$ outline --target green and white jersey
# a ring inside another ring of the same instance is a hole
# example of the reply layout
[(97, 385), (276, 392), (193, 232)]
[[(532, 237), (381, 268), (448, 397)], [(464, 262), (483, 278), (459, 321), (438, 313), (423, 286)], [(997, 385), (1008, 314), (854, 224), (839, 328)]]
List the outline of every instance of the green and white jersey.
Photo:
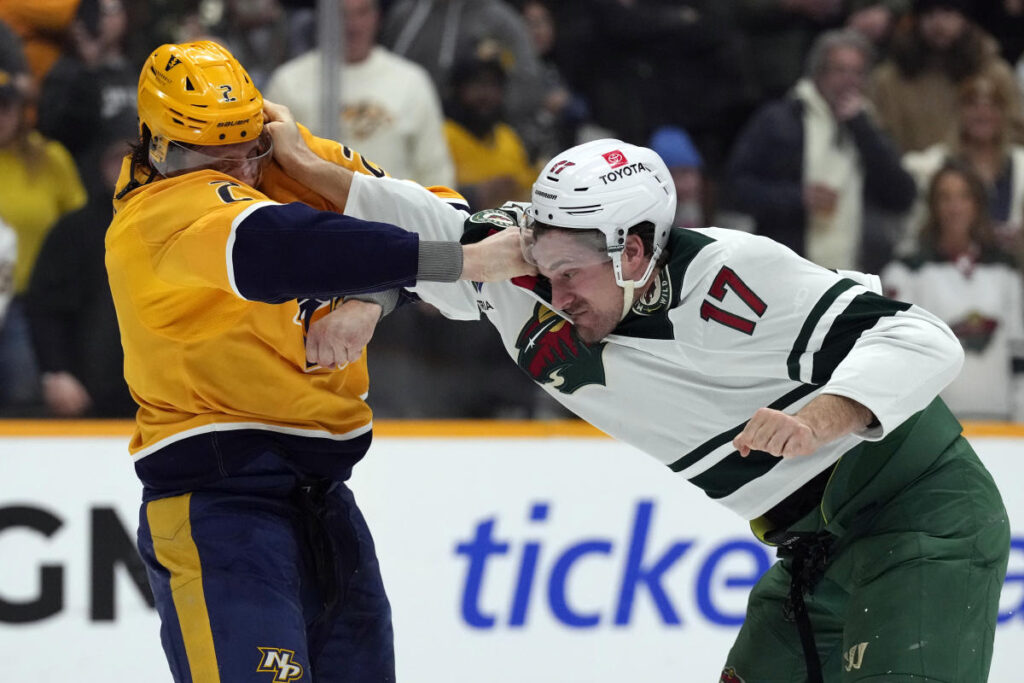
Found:
[[(451, 318), (471, 319), (483, 312), (500, 334), (509, 356), (553, 397), (599, 429), (646, 452), (747, 520), (760, 516), (864, 440), (879, 441), (928, 404), (959, 371), (962, 349), (947, 326), (922, 308), (882, 297), (877, 277), (829, 271), (803, 259), (773, 240), (736, 231), (673, 229), (668, 246), (669, 260), (644, 298), (636, 303), (612, 334), (597, 344), (582, 343), (568, 318), (550, 307), (550, 285), (544, 278), (521, 278), (508, 283), (419, 284), (414, 291)], [(730, 443), (757, 409), (765, 406), (793, 413), (822, 392), (845, 396), (866, 405), (878, 419), (875, 427), (828, 444), (809, 457), (783, 459), (757, 451), (742, 459)], [(389, 222), (416, 230), (426, 239), (474, 239), (513, 223), (505, 212), (480, 212), (467, 219), (410, 182), (355, 178), (346, 211), (360, 218)]]

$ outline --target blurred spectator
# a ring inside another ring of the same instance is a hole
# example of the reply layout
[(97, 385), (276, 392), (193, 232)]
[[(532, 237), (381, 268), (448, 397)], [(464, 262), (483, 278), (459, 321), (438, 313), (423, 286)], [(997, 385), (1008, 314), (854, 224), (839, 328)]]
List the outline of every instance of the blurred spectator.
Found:
[(14, 270), (14, 297), (0, 332), (0, 406), (31, 404), (39, 396), (38, 374), (20, 296), (25, 290), (31, 270), (45, 234), (60, 216), (81, 206), (86, 201), (85, 192), (71, 157), (59, 143), (46, 139), (31, 127), (26, 114), (27, 101), (24, 88), (28, 79), (5, 69), (9, 65), (0, 65), (0, 179), (0, 217), (16, 231), (18, 239), (18, 258)]
[(257, 87), (262, 88), (273, 70), (286, 59), (287, 44), (289, 29), (284, 12), (278, 0), (223, 0), (224, 12), (217, 22), (214, 17), (204, 18), (204, 23), (215, 34), (222, 37), (224, 42), (230, 46), (233, 54), (243, 63)]
[(1024, 0), (991, 0), (987, 2), (975, 2), (974, 13), (979, 25), (996, 39), (1000, 46), (1002, 56), (1009, 64), (1016, 64), (1024, 55)]
[(883, 55), (887, 53), (889, 42), (899, 21), (907, 12), (910, 6), (910, 0), (850, 0), (848, 12), (845, 22), (845, 26), (858, 32), (870, 41), (878, 52)]
[[(894, 138), (902, 151), (921, 150), (943, 140), (956, 113), (956, 92), (962, 81), (977, 75), (985, 75), (1009, 88), (1016, 88), (1012, 69), (999, 56), (996, 41), (968, 19), (971, 3), (966, 0), (915, 0), (913, 18), (893, 38), (889, 59), (877, 67), (872, 77), (873, 99), (883, 126)], [(1010, 111), (1015, 131), (1020, 132), (1021, 103), (1019, 93), (1012, 101)]]
[(703, 163), (702, 158), (685, 131), (677, 127), (665, 126), (655, 131), (648, 144), (663, 160), (671, 173), (676, 190), (677, 200), (676, 211), (673, 226), (692, 228), (706, 226), (703, 202)]
[[(340, 102), (338, 108), (341, 141), (380, 165), (395, 177), (412, 179), (423, 185), (453, 185), (455, 181), (454, 169), (442, 129), (443, 119), (439, 98), (430, 79), (422, 67), (390, 52), (375, 43), (380, 16), (376, 0), (341, 0), (344, 11), (344, 31), (345, 68), (339, 86)], [(313, 85), (321, 82), (320, 51), (314, 50), (284, 64), (275, 71), (264, 93), (267, 99), (289, 106), (297, 120), (314, 122), (320, 120), (319, 93)]]
[(1012, 142), (1009, 117), (1011, 103), (1016, 94), (1005, 81), (996, 80), (986, 75), (979, 75), (964, 81), (959, 88), (956, 119), (946, 140), (919, 152), (906, 153), (903, 160), (904, 167), (914, 176), (919, 188), (917, 205), (908, 223), (907, 236), (913, 242), (925, 216), (927, 191), (934, 175), (948, 159), (957, 159), (969, 166), (978, 176), (986, 189), (988, 210), (999, 247), (1019, 260), (1024, 256), (1024, 146)]
[(685, 128), (704, 158), (707, 181), (716, 178), (729, 146), (753, 106), (755, 89), (750, 73), (743, 35), (737, 30), (734, 3), (717, 0), (559, 0), (550, 5), (560, 32), (554, 54), (565, 78), (587, 102), (593, 122), (610, 131), (603, 134), (639, 144), (647, 141), (654, 129), (664, 124)]
[(530, 120), (520, 126), (520, 132), (534, 166), (542, 166), (558, 152), (576, 143), (575, 129), (587, 116), (587, 107), (582, 99), (571, 92), (554, 59), (554, 50), (556, 39), (556, 26), (547, 0), (527, 0), (522, 5), (522, 11), (536, 54), (540, 60), (542, 77), (543, 101)]
[(894, 262), (881, 273), (882, 280), (889, 296), (920, 305), (936, 315), (949, 325), (965, 349), (965, 364), (959, 375), (940, 395), (960, 419), (991, 419), (1024, 421), (1024, 311), (1021, 273), (996, 249), (987, 214), (987, 197), (980, 178), (967, 166), (959, 162), (950, 162), (935, 174), (928, 191), (928, 217), (921, 233), (918, 252), (904, 261)]
[(529, 162), (525, 148), (517, 133), (503, 120), (505, 75), (498, 58), (469, 56), (457, 63), (453, 69), (445, 109), (448, 117), (444, 124), (444, 132), (455, 166), (457, 188), (474, 207), (485, 208), (499, 206), (508, 200), (527, 200), (536, 174)]
[(14, 289), (13, 278), (14, 268), (17, 257), (17, 234), (4, 221), (0, 219), (0, 330), (3, 327), (5, 315), (13, 297)]
[(109, 122), (136, 110), (137, 69), (129, 63), (126, 54), (127, 14), (123, 0), (82, 0), (67, 43), (67, 49), (48, 74), (42, 85), (40, 100), (44, 105), (39, 110), (38, 129), (43, 135), (62, 143), (82, 167), (82, 159), (95, 140), (96, 131)]
[(914, 181), (901, 167), (897, 150), (872, 121), (867, 110), (864, 87), (871, 57), (871, 45), (859, 34), (850, 30), (825, 32), (817, 39), (808, 58), (807, 74), (788, 97), (764, 106), (754, 117), (737, 142), (728, 168), (736, 207), (754, 215), (757, 232), (776, 239), (807, 258), (826, 267), (856, 269), (863, 258), (865, 203), (876, 204), (891, 211), (906, 211), (915, 197)]
[(0, 19), (0, 64), (7, 64), (7, 70), (14, 73), (28, 73), (28, 63), (24, 56), (23, 45), (21, 39), (8, 24)]
[(397, 54), (413, 60), (428, 70), (439, 92), (445, 92), (457, 57), (477, 52), (481, 45), (496, 46), (501, 63), (507, 74), (505, 100), (508, 104), (507, 119), (516, 128), (527, 123), (542, 104), (544, 92), (540, 67), (522, 17), (503, 0), (396, 0), (386, 15), (381, 42)]
[(86, 206), (62, 217), (47, 235), (33, 269), (25, 301), (35, 353), (39, 364), (44, 401), (50, 413), (62, 417), (131, 417), (137, 409), (124, 381), (122, 348), (104, 263), (104, 237), (113, 215), (111, 198), (129, 145), (138, 135), (136, 120), (134, 116), (111, 121), (97, 135), (96, 147), (101, 151), (90, 172), (100, 179), (91, 192)]
[(24, 55), (35, 87), (38, 87), (60, 55), (61, 48), (76, 12), (80, 0), (3, 0), (0, 4), (0, 19), (13, 29), (23, 42)]
[(399, 308), (379, 323), (367, 352), (371, 383), (367, 401), (373, 410), (375, 418), (399, 419), (533, 419), (570, 416), (514, 364), (507, 362), (507, 355), (499, 337), (491, 326), (470, 322), (454, 322), (445, 318), (428, 304), (418, 303)]
[(783, 96), (801, 76), (807, 53), (816, 36), (824, 30), (839, 27), (843, 18), (843, 0), (738, 0), (737, 20), (749, 40), (751, 63), (756, 83), (760, 86), (759, 101), (773, 100)]
[(317, 22), (317, 0), (280, 0), (280, 4), (285, 13), (288, 30), (287, 55), (290, 60), (315, 48), (316, 44)]

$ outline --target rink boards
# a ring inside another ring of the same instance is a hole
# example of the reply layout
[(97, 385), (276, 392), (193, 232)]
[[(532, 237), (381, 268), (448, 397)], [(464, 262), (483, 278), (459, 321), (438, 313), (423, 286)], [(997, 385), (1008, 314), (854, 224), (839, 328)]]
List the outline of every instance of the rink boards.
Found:
[[(655, 461), (586, 427), (571, 423), (381, 423), (369, 457), (358, 466), (351, 484), (374, 532), (394, 612), (398, 681), (522, 683), (715, 680), (743, 615), (746, 593), (772, 559), (769, 549), (755, 542), (743, 523)], [(131, 570), (139, 491), (125, 447), (128, 429), (124, 423), (0, 423), (0, 657), (9, 680), (53, 681), (170, 680), (159, 643), (157, 618)], [(1008, 580), (1003, 592), (991, 681), (1017, 680), (1016, 656), (1024, 639), (1024, 428), (972, 425), (971, 440), (1003, 489), (1015, 538)]]

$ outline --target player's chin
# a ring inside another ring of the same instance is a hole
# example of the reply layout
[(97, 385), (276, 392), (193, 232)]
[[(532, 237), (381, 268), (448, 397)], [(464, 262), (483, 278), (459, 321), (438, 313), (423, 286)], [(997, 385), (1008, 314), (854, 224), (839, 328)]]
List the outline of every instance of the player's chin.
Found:
[(577, 334), (582, 341), (588, 344), (594, 344), (599, 342), (611, 333), (612, 329), (606, 325), (597, 325), (599, 326), (589, 325), (585, 323), (575, 323), (575, 327)]

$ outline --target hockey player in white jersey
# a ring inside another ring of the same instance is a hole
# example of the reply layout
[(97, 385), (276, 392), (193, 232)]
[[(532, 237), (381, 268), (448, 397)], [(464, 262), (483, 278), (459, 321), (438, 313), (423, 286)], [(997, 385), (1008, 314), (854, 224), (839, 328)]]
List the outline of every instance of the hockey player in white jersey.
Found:
[(481, 310), (499, 332), (510, 357), (559, 402), (600, 429), (643, 450), (750, 522), (759, 539), (779, 547), (780, 559), (752, 590), (745, 623), (726, 661), (721, 681), (902, 681), (912, 677), (946, 681), (983, 681), (987, 677), (1001, 586), (1009, 553), (1009, 523), (998, 491), (937, 394), (958, 373), (964, 353), (947, 326), (923, 309), (882, 297), (877, 277), (825, 270), (766, 238), (720, 229), (671, 229), (675, 195), (668, 169), (652, 150), (603, 139), (567, 150), (548, 164), (534, 185), (531, 204), (460, 215), (411, 182), (355, 176), (347, 186), (347, 214), (415, 229), (426, 239), (477, 240), (496, 230), (522, 228), (525, 252), (542, 276), (445, 288), (422, 284), (414, 292), (452, 318), (475, 319)]

